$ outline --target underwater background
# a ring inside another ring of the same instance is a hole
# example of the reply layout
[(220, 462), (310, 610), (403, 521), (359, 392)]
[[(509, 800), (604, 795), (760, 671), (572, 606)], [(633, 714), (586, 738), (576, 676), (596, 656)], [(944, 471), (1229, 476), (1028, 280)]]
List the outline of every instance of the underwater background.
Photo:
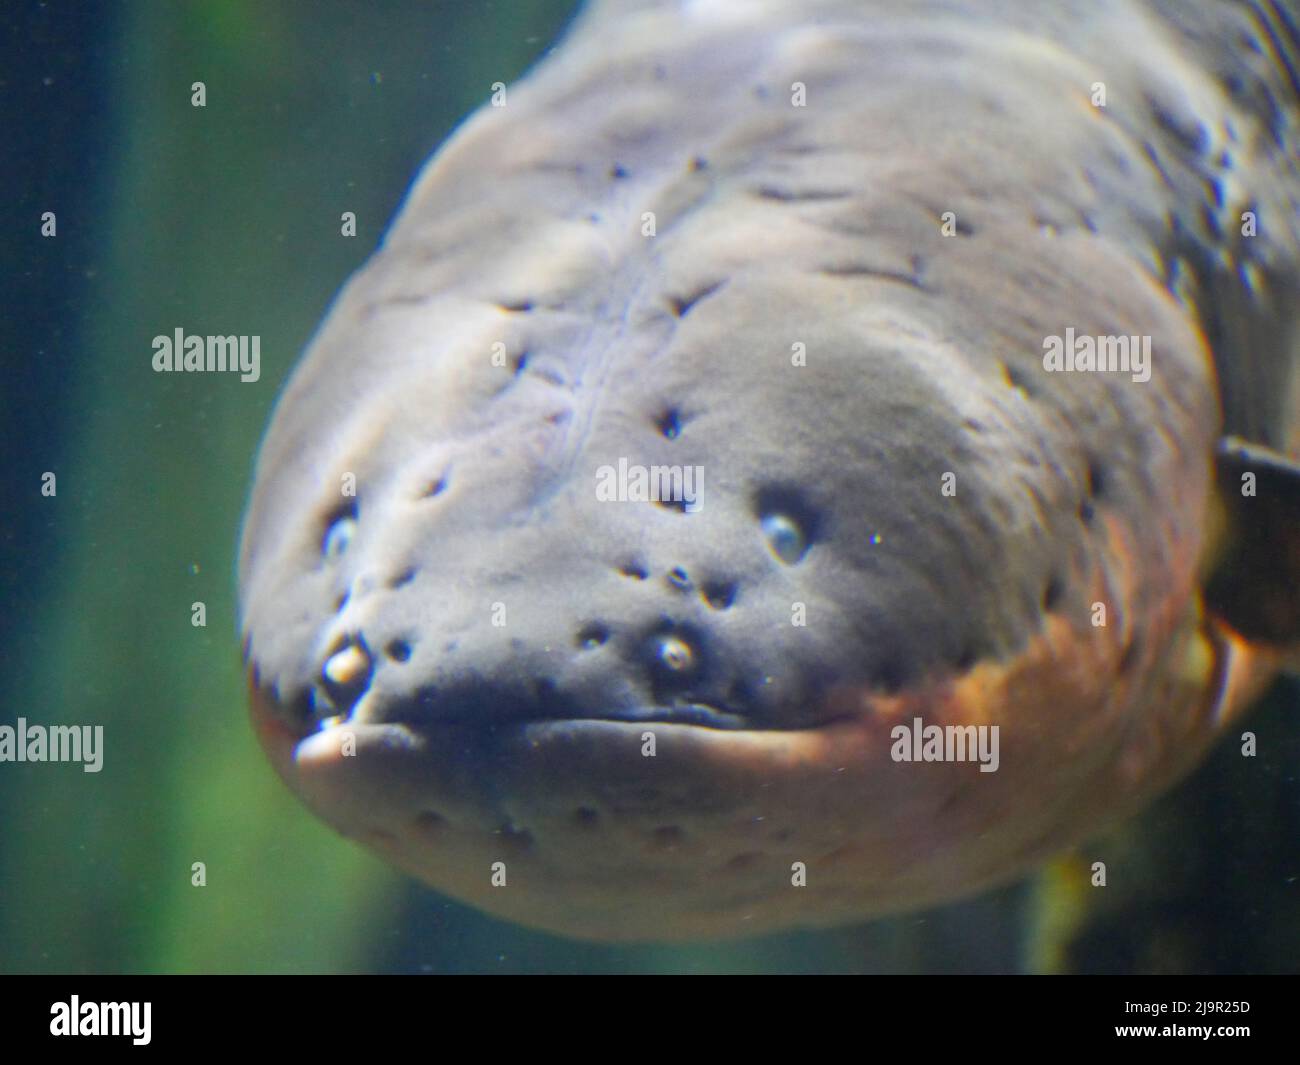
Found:
[[(1243, 724), (1258, 736), (1258, 756), (1242, 758), (1239, 735), (1228, 735), (1205, 766), (1143, 815), (1026, 881), (955, 906), (863, 926), (691, 947), (606, 947), (569, 941), (491, 919), (407, 880), (315, 820), (275, 777), (248, 727), (235, 612), (234, 554), (257, 446), (279, 388), (341, 284), (373, 251), (422, 161), (500, 82), (512, 83), (555, 42), (577, 6), (570, 0), (390, 2), (6, 3), (0, 9), (0, 112), (3, 116), (0, 436), (7, 482), (0, 515), (0, 721), (104, 726), (103, 771), (85, 774), (79, 765), (0, 763), (0, 972), (487, 972), (582, 971), (1293, 972), (1300, 969), (1300, 684), (1283, 681)], [(151, 339), (179, 327), (191, 332), (261, 336), (261, 378), (153, 373)], [(1106, 890), (1084, 889), (1086, 865), (1102, 856), (1113, 870)], [(356, 212), (357, 236), (340, 236), (342, 212)], [(191, 106), (193, 82), (205, 83), (206, 107)], [(41, 235), (43, 212), (55, 212), (57, 235)], [(205, 863), (206, 886), (191, 885), (193, 862)], [(56, 473), (57, 495), (41, 495), (44, 473)], [(195, 602), (206, 606), (206, 626), (191, 624)]]

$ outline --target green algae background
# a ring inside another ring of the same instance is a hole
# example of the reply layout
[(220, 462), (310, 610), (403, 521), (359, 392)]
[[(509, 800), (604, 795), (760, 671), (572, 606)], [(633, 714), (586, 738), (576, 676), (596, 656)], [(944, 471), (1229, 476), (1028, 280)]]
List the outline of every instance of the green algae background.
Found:
[[(248, 728), (235, 619), (234, 568), (239, 525), (257, 445), (279, 387), (341, 283), (372, 251), (422, 160), (501, 81), (512, 82), (556, 39), (572, 12), (568, 0), (485, 3), (227, 3), (94, 5), (96, 64), (82, 63), (57, 21), (85, 18), (91, 4), (7, 17), (10, 33), (36, 32), (25, 69), (58, 71), (48, 89), (95, 99), (93, 131), (57, 124), (58, 107), (42, 113), (55, 143), (32, 142), (8, 164), (26, 171), (5, 221), (33, 233), (44, 209), (58, 213), (59, 237), (6, 244), (6, 262), (20, 263), (6, 301), (53, 299), (40, 276), (58, 277), (58, 321), (39, 334), (8, 332), (5, 361), (49, 360), (43, 403), (34, 407), (22, 374), (10, 373), (2, 387), (6, 456), (18, 482), (5, 502), (7, 624), (0, 660), (1, 721), (104, 725), (104, 770), (92, 775), (70, 765), (0, 765), (0, 968), (7, 972), (1052, 970), (1129, 971), (1295, 970), (1300, 963), (1300, 697), (1282, 686), (1249, 724), (1260, 736), (1261, 758), (1242, 760), (1231, 737), (1208, 766), (1148, 814), (1035, 879), (959, 906), (857, 928), (695, 948), (607, 948), (570, 942), (494, 921), (407, 881), (311, 818), (271, 773)], [(188, 333), (261, 335), (261, 380), (152, 372), (152, 338), (180, 327)], [(85, 187), (77, 201), (50, 203), (42, 175), (52, 160), (81, 174)], [(1080, 868), (1099, 857), (1112, 862), (1112, 886), (1102, 895), (1080, 890)], [(2, 75), (6, 108), (19, 109), (13, 74)], [(340, 236), (341, 212), (356, 212), (358, 236)], [(57, 473), (57, 496), (39, 496), (43, 471)], [(190, 106), (193, 82), (205, 83), (206, 108)], [(205, 863), (206, 887), (191, 884), (193, 862)], [(206, 627), (190, 623), (195, 602), (205, 604)]]
[[(40, 506), (53, 553), (24, 643), (4, 674), (6, 718), (18, 706), (30, 721), (99, 723), (105, 727), (104, 768), (92, 775), (72, 766), (5, 765), (0, 956), (7, 971), (346, 969), (369, 967), (376, 923), (392, 916), (399, 881), (381, 866), (312, 821), (268, 770), (247, 724), (235, 618), (234, 570), (238, 528), (255, 451), (277, 390), (338, 286), (373, 250), (418, 164), (498, 80), (514, 80), (553, 38), (569, 13), (565, 2), (494, 5), (389, 3), (370, 6), (248, 2), (122, 5), (106, 8), (108, 76), (74, 90), (107, 95), (103, 213), (77, 216), (52, 203), (61, 231), (87, 226), (97, 233), (93, 283), (82, 295), (82, 327), (60, 354), (68, 364), (57, 396), (73, 413), (53, 500), (26, 493), (24, 506)], [(152, 372), (152, 338), (180, 327), (191, 333), (260, 334), (261, 380)], [(339, 235), (343, 211), (357, 214), (357, 237)], [(191, 887), (191, 864), (206, 863), (207, 887)], [(191, 84), (206, 84), (206, 108), (191, 107)], [(195, 601), (206, 605), (206, 628), (190, 624)], [(74, 4), (52, 17), (78, 18)]]

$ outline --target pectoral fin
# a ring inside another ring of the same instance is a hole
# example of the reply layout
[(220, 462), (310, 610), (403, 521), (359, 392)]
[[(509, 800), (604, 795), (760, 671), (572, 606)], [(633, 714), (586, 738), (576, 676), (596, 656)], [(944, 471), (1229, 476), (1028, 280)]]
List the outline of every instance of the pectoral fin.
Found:
[(1300, 657), (1300, 462), (1273, 449), (1232, 437), (1223, 438), (1216, 455), (1217, 480), (1226, 523), (1224, 546), (1206, 585), (1205, 598), (1208, 608), (1246, 638), (1275, 645), (1291, 656), (1293, 666)]

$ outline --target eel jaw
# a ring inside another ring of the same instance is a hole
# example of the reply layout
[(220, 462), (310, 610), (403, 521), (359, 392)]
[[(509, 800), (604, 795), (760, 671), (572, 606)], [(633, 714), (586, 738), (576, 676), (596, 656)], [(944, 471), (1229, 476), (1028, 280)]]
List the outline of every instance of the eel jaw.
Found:
[[(750, 935), (795, 926), (826, 926), (935, 905), (1011, 879), (1145, 803), (1195, 765), (1221, 728), (1256, 697), (1277, 663), (1213, 620), (1201, 622), (1199, 604), (1150, 668), (1138, 668), (1104, 629), (1080, 632), (1058, 617), (1012, 662), (979, 662), (971, 670), (889, 695), (847, 687), (827, 694), (824, 725), (788, 730), (722, 729), (680, 722), (571, 719), (471, 723), (346, 721), (324, 728), (294, 727), (270, 690), (250, 684), (253, 725), (277, 772), (317, 815), (398, 867), (439, 890), (499, 916), (564, 935), (600, 941), (676, 941)], [(1001, 764), (997, 772), (981, 773), (975, 764), (896, 762), (891, 756), (891, 729), (919, 717), (928, 723), (1000, 725)], [(1050, 718), (1067, 708), (1075, 724), (1064, 730)], [(804, 863), (807, 887), (794, 886), (796, 863)]]

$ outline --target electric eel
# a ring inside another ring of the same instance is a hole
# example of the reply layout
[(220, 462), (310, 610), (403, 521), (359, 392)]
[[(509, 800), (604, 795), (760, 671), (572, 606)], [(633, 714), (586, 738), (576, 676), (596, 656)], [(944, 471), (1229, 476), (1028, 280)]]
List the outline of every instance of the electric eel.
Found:
[(524, 80), (497, 91), (425, 165), (376, 254), (345, 286), (282, 392), (262, 445), (242, 536), (238, 583), (254, 728), (280, 775), (319, 817), (439, 891), (521, 924), (592, 940), (682, 941), (840, 924), (935, 905), (1012, 879), (1139, 809), (1196, 765), (1300, 649), (1300, 14), (1295, 3), (1260, 0), (595, 0)]

